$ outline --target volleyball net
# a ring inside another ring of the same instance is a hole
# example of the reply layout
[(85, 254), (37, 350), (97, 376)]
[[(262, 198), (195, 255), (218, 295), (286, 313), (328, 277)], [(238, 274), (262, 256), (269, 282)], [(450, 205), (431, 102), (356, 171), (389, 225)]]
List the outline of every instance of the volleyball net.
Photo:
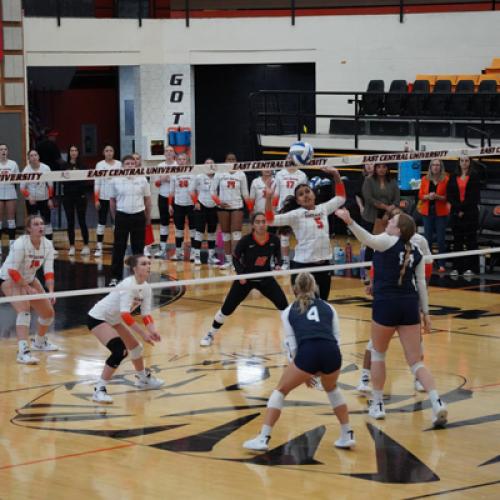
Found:
[[(214, 165), (201, 164), (181, 166), (146, 166), (132, 169), (113, 169), (101, 171), (93, 170), (71, 170), (47, 172), (10, 174), (0, 173), (0, 186), (28, 182), (33, 183), (89, 181), (104, 177), (111, 178), (147, 176), (152, 185), (158, 176), (189, 173), (198, 174), (214, 171), (218, 173), (234, 171), (249, 172), (276, 171), (292, 165), (290, 160), (260, 160), (255, 161), (228, 163), (218, 163)], [(455, 160), (462, 156), (467, 156), (472, 159), (477, 158), (500, 156), (500, 145), (491, 147), (451, 149), (417, 152), (398, 152), (369, 155), (353, 155), (338, 157), (325, 157), (313, 159), (309, 164), (301, 167), (305, 170), (315, 170), (333, 167), (340, 169), (360, 165), (368, 162), (393, 164), (408, 161)], [(235, 280), (263, 278), (268, 276), (283, 277), (306, 271), (328, 271), (340, 277), (354, 277), (370, 266), (371, 262), (365, 262), (360, 254), (353, 262), (339, 263), (335, 261), (333, 247), (330, 251), (331, 264), (321, 267), (273, 271), (248, 275), (226, 274), (204, 278), (154, 282), (150, 284), (155, 291), (175, 287), (194, 287), (227, 282), (228, 286)], [(58, 281), (56, 274), (54, 293), (0, 297), (0, 304), (47, 298), (65, 298), (83, 296), (99, 296), (113, 291), (113, 287), (79, 288), (77, 283), (74, 290), (57, 291)], [(454, 252), (431, 256), (428, 260), (445, 260), (453, 263), (453, 259), (477, 256), (478, 262), (484, 262), (483, 258), (491, 257), (500, 252), (500, 248), (494, 246), (461, 252)], [(475, 274), (481, 273), (482, 267), (478, 266)], [(96, 265), (91, 260), (84, 265)], [(169, 274), (168, 269), (164, 271)]]

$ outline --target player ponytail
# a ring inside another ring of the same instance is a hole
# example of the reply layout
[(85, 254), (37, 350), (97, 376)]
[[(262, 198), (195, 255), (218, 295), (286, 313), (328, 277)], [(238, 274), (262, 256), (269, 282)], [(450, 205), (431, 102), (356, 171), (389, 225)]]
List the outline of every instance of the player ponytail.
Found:
[(125, 259), (125, 263), (129, 268), (132, 273), (138, 264), (140, 259), (145, 256), (142, 254), (135, 254), (137, 255), (132, 255), (128, 257)]
[(403, 278), (406, 272), (410, 259), (412, 248), (410, 241), (416, 231), (416, 226), (414, 221), (412, 217), (404, 213), (399, 213), (398, 226), (400, 230), (400, 237), (405, 244), (405, 252), (402, 266), (400, 272), (398, 283), (400, 287), (402, 284)]
[(317, 291), (317, 285), (313, 275), (309, 273), (300, 273), (297, 277), (293, 287), (294, 292), (296, 296), (296, 300), (295, 303), (298, 307), (301, 314), (305, 313), (308, 308), (313, 301), (316, 297)]

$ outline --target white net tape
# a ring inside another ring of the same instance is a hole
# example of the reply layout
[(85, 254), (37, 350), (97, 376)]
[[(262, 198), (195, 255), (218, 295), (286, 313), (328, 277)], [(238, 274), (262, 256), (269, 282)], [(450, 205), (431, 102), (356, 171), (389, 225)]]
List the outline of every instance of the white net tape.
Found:
[[(354, 263), (319, 266), (307, 268), (263, 272), (239, 275), (228, 275), (215, 277), (180, 280), (176, 280), (165, 282), (150, 283), (152, 290), (159, 290), (169, 288), (200, 286), (246, 279), (261, 279), (267, 277), (277, 277), (288, 276), (305, 272), (315, 272), (330, 271), (332, 272), (352, 269), (367, 268), (371, 266), (372, 262), (358, 262)], [(114, 290), (114, 287), (102, 287), (98, 288), (82, 289), (41, 294), (12, 296), (0, 298), (0, 304), (5, 303), (52, 298), (63, 298), (92, 295), (99, 295), (106, 294)], [(428, 260), (450, 259), (454, 258), (478, 255), (489, 255), (495, 253), (500, 253), (500, 247), (431, 255), (424, 257)], [(120, 291), (131, 289), (141, 289), (144, 285), (137, 285), (133, 286), (120, 288)]]
[[(120, 168), (105, 170), (71, 170), (44, 172), (8, 174), (0, 174), (0, 183), (43, 182), (87, 180), (92, 180), (124, 176), (139, 175), (149, 176), (188, 173), (197, 174), (213, 171), (214, 167), (204, 164), (183, 166), (147, 166), (131, 169), (124, 169)], [(326, 157), (314, 159), (304, 168), (311, 169), (318, 169), (326, 167), (335, 167), (339, 168), (364, 164), (368, 162), (383, 163), (395, 163), (414, 160), (453, 159), (463, 155), (473, 157), (500, 155), (500, 145), (480, 148), (450, 149), (427, 151), (401, 152), (336, 157), (330, 158)], [(291, 166), (292, 162), (288, 160), (262, 160), (255, 161), (215, 164), (216, 172), (220, 173), (232, 171), (255, 172), (265, 170), (273, 170)]]

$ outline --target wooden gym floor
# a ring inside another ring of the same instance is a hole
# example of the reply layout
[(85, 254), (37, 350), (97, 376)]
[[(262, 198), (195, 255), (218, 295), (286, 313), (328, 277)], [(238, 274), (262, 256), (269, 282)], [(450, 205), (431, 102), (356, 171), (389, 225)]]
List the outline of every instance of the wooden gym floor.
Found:
[[(103, 409), (91, 401), (92, 383), (100, 373), (106, 352), (84, 326), (87, 311), (97, 297), (58, 300), (56, 305), (57, 319), (51, 338), (61, 346), (60, 352), (40, 353), (42, 360), (39, 366), (22, 366), (15, 363), (14, 315), (9, 305), (0, 306), (0, 499), (219, 498), (378, 498), (500, 498), (500, 323), (499, 282), (482, 278), (468, 281), (434, 277), (430, 294), (434, 332), (424, 337), (425, 359), (435, 376), (439, 390), (449, 405), (450, 424), (446, 430), (431, 430), (427, 399), (416, 393), (398, 341), (393, 341), (388, 355), (387, 420), (371, 421), (366, 414), (366, 400), (355, 394), (362, 358), (370, 332), (370, 306), (359, 279), (337, 277), (330, 298), (340, 315), (343, 374), (340, 379), (351, 413), (351, 421), (357, 437), (356, 450), (340, 451), (332, 447), (339, 430), (323, 392), (302, 387), (291, 393), (272, 437), (270, 452), (251, 455), (240, 445), (259, 431), (267, 399), (286, 363), (281, 344), (279, 314), (259, 294), (251, 295), (223, 327), (212, 348), (199, 348), (199, 338), (207, 331), (229, 285), (214, 284), (158, 293), (154, 316), (164, 340), (154, 348), (145, 347), (146, 361), (166, 383), (162, 390), (142, 392), (134, 389), (132, 364), (126, 360), (109, 390), (115, 403)], [(93, 259), (69, 261), (62, 253), (57, 266), (58, 290), (102, 286), (106, 280), (108, 257), (97, 266)], [(153, 279), (217, 276), (220, 272), (204, 266), (196, 271), (189, 263), (155, 262)], [(291, 297), (287, 279), (281, 279), (287, 295)]]

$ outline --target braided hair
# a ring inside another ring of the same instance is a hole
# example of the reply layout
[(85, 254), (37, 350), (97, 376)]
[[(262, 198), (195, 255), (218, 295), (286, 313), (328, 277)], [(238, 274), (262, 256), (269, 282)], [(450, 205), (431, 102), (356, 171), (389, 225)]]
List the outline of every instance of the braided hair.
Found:
[(411, 245), (410, 240), (416, 232), (416, 226), (414, 221), (412, 217), (404, 213), (399, 213), (398, 226), (400, 230), (400, 237), (405, 244), (405, 252), (403, 261), (399, 276), (398, 285), (401, 286), (405, 274), (410, 260), (412, 249)]

